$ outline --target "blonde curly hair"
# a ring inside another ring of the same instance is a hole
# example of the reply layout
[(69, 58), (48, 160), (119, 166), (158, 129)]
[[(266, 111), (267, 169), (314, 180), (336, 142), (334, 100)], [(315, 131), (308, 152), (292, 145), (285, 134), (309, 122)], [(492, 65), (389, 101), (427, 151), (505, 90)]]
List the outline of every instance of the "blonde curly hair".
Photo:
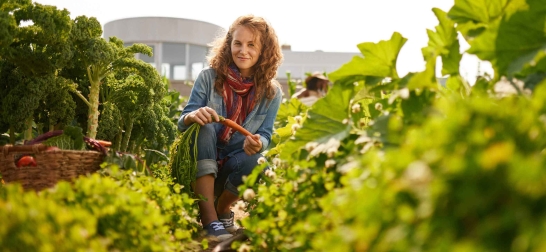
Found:
[(251, 30), (261, 42), (261, 51), (259, 59), (253, 67), (253, 80), (255, 84), (256, 92), (256, 98), (258, 102), (264, 97), (270, 100), (274, 98), (279, 84), (275, 79), (277, 70), (283, 59), (281, 47), (279, 44), (277, 36), (274, 30), (271, 26), (264, 18), (251, 15), (245, 15), (238, 18), (234, 21), (225, 35), (219, 37), (211, 44), (212, 48), (207, 58), (211, 68), (215, 69), (217, 74), (215, 82), (215, 89), (220, 95), (223, 91), (223, 84), (227, 77), (229, 65), (233, 64), (231, 49), (231, 45), (233, 38), (233, 34), (236, 29), (243, 26)]

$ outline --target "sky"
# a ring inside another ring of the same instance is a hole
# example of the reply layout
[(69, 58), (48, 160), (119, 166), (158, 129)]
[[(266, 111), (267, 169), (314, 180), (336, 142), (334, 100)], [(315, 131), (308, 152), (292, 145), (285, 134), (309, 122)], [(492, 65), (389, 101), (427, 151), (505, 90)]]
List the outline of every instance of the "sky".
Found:
[[(97, 18), (102, 25), (114, 20), (133, 17), (171, 17), (193, 19), (208, 22), (226, 28), (240, 15), (252, 14), (264, 17), (275, 29), (281, 43), (291, 45), (292, 51), (359, 52), (357, 45), (364, 42), (376, 42), (389, 39), (394, 32), (399, 32), (408, 40), (400, 52), (397, 65), (398, 75), (403, 76), (409, 72), (424, 71), (425, 65), (420, 49), (428, 44), (427, 29), (434, 29), (438, 22), (431, 9), (435, 7), (447, 12), (453, 5), (455, 0), (272, 0), (268, 1), (256, 0), (92, 0), (38, 0), (34, 2), (46, 5), (53, 5), (61, 9), (65, 8), (70, 12), (72, 18), (82, 15)], [(464, 55), (461, 64), (461, 75), (472, 83), (477, 73), (479, 59), (471, 55)], [(492, 72), (489, 62), (482, 62), (480, 66), (482, 71)], [(461, 51), (468, 49), (468, 45), (461, 39)]]

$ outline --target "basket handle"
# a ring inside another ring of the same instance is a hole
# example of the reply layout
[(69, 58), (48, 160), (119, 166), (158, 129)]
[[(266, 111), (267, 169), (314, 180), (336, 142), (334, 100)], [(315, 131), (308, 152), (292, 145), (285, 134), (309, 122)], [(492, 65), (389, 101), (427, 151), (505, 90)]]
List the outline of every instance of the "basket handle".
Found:
[(31, 152), (36, 153), (44, 151), (48, 148), (48, 146), (40, 144), (35, 144), (37, 145), (22, 145), (8, 146), (4, 146), (3, 148), (3, 152), (6, 156), (11, 152), (18, 152), (27, 153)]
[(41, 135), (40, 135), (33, 139), (29, 141), (25, 141), (24, 145), (31, 145), (40, 143), (52, 137), (58, 136), (62, 134), (63, 132), (63, 130), (54, 130), (56, 131), (47, 132)]
[[(49, 132), (40, 135), (34, 139), (26, 142), (25, 143), (24, 145), (33, 145), (38, 144), (52, 137), (54, 137), (62, 134), (64, 130), (57, 130)], [(94, 139), (90, 138), (84, 136), (84, 141), (91, 145), (95, 150), (107, 155), (107, 150)]]

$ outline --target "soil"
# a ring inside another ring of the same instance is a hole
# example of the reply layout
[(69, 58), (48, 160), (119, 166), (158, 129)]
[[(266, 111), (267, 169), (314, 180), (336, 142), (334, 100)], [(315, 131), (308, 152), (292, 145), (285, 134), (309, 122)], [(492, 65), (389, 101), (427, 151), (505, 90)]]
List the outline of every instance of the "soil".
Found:
[[(238, 223), (238, 220), (248, 217), (249, 214), (246, 212), (240, 210), (235, 207), (231, 207), (231, 209), (234, 213), (234, 217), (235, 223)], [(209, 247), (206, 249), (200, 251), (205, 252), (212, 252), (216, 246), (217, 244), (218, 246), (219, 241), (215, 241), (211, 239), (209, 239)], [(244, 228), (243, 227), (239, 227), (239, 228), (235, 234), (234, 235), (243, 233)], [(200, 242), (204, 239), (206, 239), (205, 235), (201, 237), (199, 237), (198, 240)]]

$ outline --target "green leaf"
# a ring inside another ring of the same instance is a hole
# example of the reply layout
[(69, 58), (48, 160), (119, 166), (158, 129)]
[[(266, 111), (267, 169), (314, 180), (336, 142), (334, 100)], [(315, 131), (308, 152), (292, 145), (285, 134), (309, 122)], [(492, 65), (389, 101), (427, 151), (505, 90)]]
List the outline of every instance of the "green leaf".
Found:
[(84, 150), (86, 147), (83, 138), (84, 137), (82, 128), (75, 126), (66, 126), (63, 131), (63, 134), (68, 136), (72, 139), (74, 144), (73, 146), (74, 150)]
[(274, 125), (278, 128), (285, 126), (288, 122), (288, 118), (291, 116), (295, 116), (305, 111), (308, 107), (303, 104), (299, 99), (295, 98), (292, 98), (287, 102), (282, 103), (278, 111), (277, 118), (276, 116), (276, 121), (277, 125)]
[(462, 55), (460, 52), (460, 47), (454, 22), (448, 18), (446, 13), (440, 9), (434, 7), (433, 11), (439, 21), (439, 25), (435, 27), (437, 32), (428, 31), (429, 39), (428, 47), (433, 48), (442, 58), (442, 75), (452, 75), (459, 74), (459, 65)]
[[(436, 80), (435, 73), (435, 69), (436, 65), (435, 63), (436, 59), (429, 59), (426, 63), (426, 67), (424, 71), (413, 74), (409, 74), (404, 77), (404, 79), (407, 79), (407, 86), (410, 90), (428, 88), (434, 89), (438, 89), (438, 84)], [(425, 48), (422, 49), (425, 50)]]
[[(507, 75), (510, 77), (519, 72), (540, 53), (546, 50), (546, 4), (540, 0), (512, 0), (504, 9), (500, 18), (492, 20), (487, 24), (488, 28), (469, 42), (471, 46), (468, 52), (477, 55), (480, 59), (491, 61), (496, 73), (496, 77)], [(493, 2), (495, 13), (490, 13), (490, 16), (497, 13), (497, 9), (500, 9), (506, 1), (502, 1), (498, 0)]]
[(347, 77), (356, 76), (390, 77), (395, 78), (399, 78), (396, 69), (396, 61), (401, 48), (407, 40), (400, 33), (394, 32), (390, 40), (386, 41), (381, 41), (377, 43), (367, 42), (357, 45), (359, 49), (364, 57), (354, 56), (350, 62), (345, 64), (339, 69), (329, 74), (329, 79), (333, 82), (343, 79)]
[(336, 83), (326, 96), (316, 102), (312, 108), (308, 110), (308, 116), (301, 128), (297, 132), (294, 139), (286, 142), (282, 148), (281, 157), (288, 157), (299, 152), (300, 149), (305, 146), (308, 142), (325, 143), (332, 138), (341, 140), (348, 136), (351, 128), (349, 124), (343, 124), (344, 119), (348, 119), (350, 101), (363, 85), (356, 86), (351, 83)]
[[(439, 21), (439, 25), (436, 26), (436, 31), (427, 30), (429, 41), (427, 47), (422, 48), (423, 56), (426, 62), (426, 67), (424, 71), (405, 77), (407, 81), (407, 87), (412, 90), (425, 88), (438, 89), (438, 83), (436, 79), (436, 60), (439, 55), (442, 59), (442, 75), (450, 75), (456, 78), (459, 74), (459, 67), (462, 56), (459, 50), (460, 47), (454, 22), (448, 18), (446, 13), (440, 9), (434, 7), (433, 11)], [(469, 90), (469, 85), (464, 85), (464, 82), (458, 82), (455, 89), (464, 88), (461, 92), (467, 94)]]
[(449, 13), (449, 17), (456, 21), (458, 23), (474, 22), (475, 23), (488, 23), (500, 16), (503, 12), (509, 0), (455, 0), (455, 5), (450, 9)]
[(449, 89), (454, 91), (458, 93), (462, 96), (465, 97), (469, 95), (471, 87), (470, 86), (460, 75), (455, 75), (457, 76), (451, 76), (447, 79), (446, 83), (446, 87)]

